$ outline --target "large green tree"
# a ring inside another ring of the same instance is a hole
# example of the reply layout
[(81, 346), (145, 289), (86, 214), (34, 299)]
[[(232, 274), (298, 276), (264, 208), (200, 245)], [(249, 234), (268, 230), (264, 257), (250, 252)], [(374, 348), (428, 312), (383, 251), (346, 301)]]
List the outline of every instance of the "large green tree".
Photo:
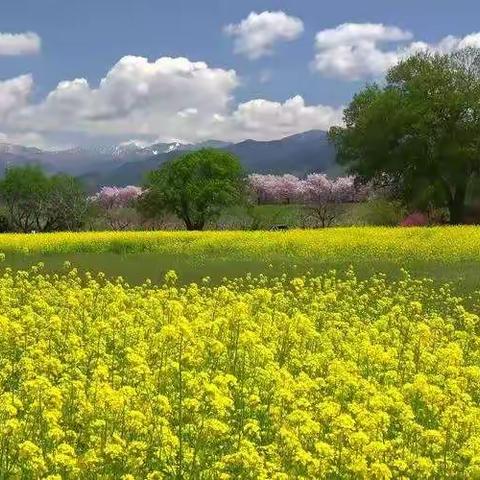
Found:
[(480, 169), (480, 50), (470, 48), (448, 55), (420, 53), (401, 62), (388, 72), (385, 83), (369, 85), (356, 95), (344, 113), (344, 126), (331, 128), (330, 137), (337, 148), (337, 159), (353, 173), (366, 180), (393, 187), (406, 203), (428, 203), (449, 208), (451, 224), (461, 223), (465, 219), (467, 190)]
[(239, 159), (229, 152), (213, 149), (204, 149), (187, 153), (163, 164), (160, 168), (149, 173), (145, 187), (146, 192), (142, 196), (139, 202), (139, 209), (148, 216), (152, 217), (165, 212), (173, 213), (183, 220), (188, 230), (202, 230), (207, 222), (217, 217), (224, 208), (234, 204), (241, 199), (243, 188), (243, 172)]
[(86, 195), (80, 183), (74, 178), (67, 175), (60, 174), (48, 177), (40, 167), (27, 165), (8, 168), (4, 177), (0, 182), (0, 201), (6, 212), (7, 221), (11, 230), (24, 232), (41, 231), (76, 230), (82, 227), (89, 209)]

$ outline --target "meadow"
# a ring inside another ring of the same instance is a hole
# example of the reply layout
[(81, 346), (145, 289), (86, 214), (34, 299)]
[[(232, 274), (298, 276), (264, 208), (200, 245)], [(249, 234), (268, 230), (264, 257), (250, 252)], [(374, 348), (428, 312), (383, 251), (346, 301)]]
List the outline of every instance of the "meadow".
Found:
[[(123, 479), (287, 480), (292, 479), (399, 479), (480, 478), (480, 289), (478, 285), (480, 230), (474, 227), (425, 228), (342, 228), (277, 232), (122, 232), (0, 235), (0, 417), (0, 479)], [(179, 266), (185, 277), (170, 269)]]

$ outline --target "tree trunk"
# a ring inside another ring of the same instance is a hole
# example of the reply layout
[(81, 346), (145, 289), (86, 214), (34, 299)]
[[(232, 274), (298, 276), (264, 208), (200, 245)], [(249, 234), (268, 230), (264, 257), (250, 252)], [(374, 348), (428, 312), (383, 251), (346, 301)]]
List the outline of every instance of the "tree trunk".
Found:
[(204, 222), (192, 222), (192, 221), (188, 219), (184, 219), (187, 231), (199, 231), (203, 230), (204, 226)]
[(455, 225), (462, 224), (465, 220), (465, 215), (466, 207), (465, 209), (466, 191), (466, 186), (462, 185), (456, 187), (455, 193), (451, 198), (449, 204), (450, 224)]

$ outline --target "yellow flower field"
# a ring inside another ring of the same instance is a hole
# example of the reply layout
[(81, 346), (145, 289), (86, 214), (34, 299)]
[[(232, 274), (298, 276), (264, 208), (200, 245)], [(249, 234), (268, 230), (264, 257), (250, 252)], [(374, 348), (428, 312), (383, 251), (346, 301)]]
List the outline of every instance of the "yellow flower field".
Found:
[(335, 228), (312, 230), (292, 230), (284, 232), (215, 231), (199, 232), (174, 231), (138, 232), (96, 232), (33, 234), (0, 234), (0, 252), (39, 253), (117, 252), (126, 253), (155, 252), (190, 256), (213, 255), (228, 257), (255, 257), (262, 258), (278, 254), (294, 258), (312, 258), (322, 256), (355, 259), (367, 255), (373, 257), (432, 260), (441, 258), (444, 262), (478, 259), (480, 254), (480, 228), (467, 226), (454, 227), (402, 228), (366, 227)]
[[(382, 275), (360, 282), (351, 271), (339, 279), (333, 274), (293, 278), (246, 277), (213, 287), (206, 283), (177, 287), (175, 273), (168, 273), (164, 285), (130, 286), (120, 279), (111, 283), (101, 276), (81, 276), (73, 269), (61, 275), (47, 275), (39, 265), (28, 272), (6, 272), (0, 280), (0, 479), (56, 479), (376, 479), (479, 478), (480, 470), (480, 325), (476, 307), (468, 310), (447, 288), (438, 287), (428, 280), (415, 280), (406, 275), (398, 282), (387, 282)], [(63, 248), (66, 236), (38, 236), (20, 237), (16, 248)], [(76, 237), (86, 246), (92, 237), (100, 249), (114, 238), (131, 240), (136, 234), (93, 237), (87, 234)], [(267, 234), (263, 246), (258, 235), (248, 236), (252, 248), (266, 249), (274, 235)], [(306, 239), (302, 231), (286, 235), (285, 243), (303, 245)], [(433, 245), (448, 245), (448, 237), (429, 229)], [(469, 245), (468, 229), (447, 230)], [(169, 234), (139, 234), (143, 241), (168, 238)], [(345, 241), (344, 231), (337, 231), (337, 242)], [(237, 233), (216, 237), (234, 240)], [(384, 231), (386, 249), (390, 232)], [(322, 250), (320, 243), (307, 248)], [(205, 235), (214, 244), (216, 235)], [(397, 249), (410, 248), (407, 241)]]

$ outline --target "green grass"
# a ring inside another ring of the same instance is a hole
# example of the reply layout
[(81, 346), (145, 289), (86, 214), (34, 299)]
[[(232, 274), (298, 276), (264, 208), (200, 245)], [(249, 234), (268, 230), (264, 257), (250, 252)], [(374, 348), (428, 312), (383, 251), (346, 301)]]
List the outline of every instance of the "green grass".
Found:
[(302, 226), (302, 219), (304, 215), (304, 210), (301, 205), (293, 204), (266, 204), (262, 205), (256, 205), (249, 209), (242, 206), (232, 207), (223, 212), (218, 221), (214, 223), (214, 226), (225, 226), (230, 229), (238, 228), (241, 226), (248, 228), (268, 229), (277, 224), (283, 224), (287, 225), (291, 228), (297, 228)]
[[(284, 273), (288, 275), (299, 274), (306, 272), (320, 273), (332, 270), (344, 273), (351, 265), (362, 280), (378, 272), (386, 273), (391, 279), (400, 277), (402, 267), (398, 261), (372, 258), (349, 260), (320, 259), (309, 261), (300, 258), (294, 262), (280, 256), (270, 257), (267, 261), (257, 258), (231, 259), (212, 256), (199, 258), (151, 253), (118, 254), (109, 252), (101, 253), (83, 253), (45, 254), (39, 253), (30, 255), (12, 254), (8, 256), (1, 268), (10, 267), (16, 270), (23, 270), (38, 262), (43, 262), (47, 272), (61, 272), (67, 259), (73, 266), (83, 271), (104, 272), (110, 277), (122, 276), (131, 283), (139, 284), (148, 278), (157, 283), (162, 281), (166, 272), (171, 269), (177, 272), (182, 283), (197, 282), (208, 275), (214, 283), (220, 282), (223, 277), (234, 277), (243, 276), (248, 273), (278, 275)], [(424, 261), (402, 265), (415, 277), (421, 278), (426, 277), (435, 279), (438, 283), (451, 283), (459, 293), (480, 290), (480, 261), (469, 261), (449, 263), (434, 261)]]
[(2, 268), (24, 269), (40, 261), (45, 263), (47, 272), (61, 271), (64, 262), (68, 260), (79, 269), (95, 272), (103, 271), (111, 277), (122, 276), (132, 283), (141, 283), (146, 277), (156, 282), (161, 280), (166, 271), (174, 268), (184, 282), (197, 281), (208, 275), (215, 283), (225, 277), (241, 276), (247, 273), (292, 274), (310, 271), (320, 273), (334, 269), (341, 272), (352, 266), (360, 277), (367, 277), (376, 272), (382, 272), (392, 277), (398, 277), (403, 267), (417, 277), (430, 277), (442, 283), (451, 282), (461, 293), (480, 289), (480, 227), (392, 228), (351, 228), (316, 230), (299, 230), (284, 232), (205, 232), (201, 233), (177, 232), (109, 232), (70, 234), (0, 235), (0, 251), (7, 255)]

